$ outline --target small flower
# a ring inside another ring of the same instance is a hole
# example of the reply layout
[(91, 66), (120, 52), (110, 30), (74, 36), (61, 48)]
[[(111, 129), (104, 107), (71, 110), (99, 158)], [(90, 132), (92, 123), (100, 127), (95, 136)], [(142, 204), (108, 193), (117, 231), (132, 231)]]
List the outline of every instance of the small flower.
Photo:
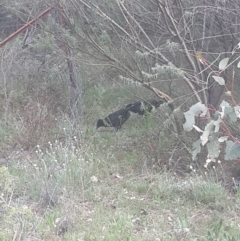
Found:
[(98, 178), (96, 176), (92, 176), (91, 179), (91, 181), (96, 183), (97, 181), (98, 183)]
[(209, 163), (211, 163), (211, 159), (207, 159), (206, 161), (207, 165)]

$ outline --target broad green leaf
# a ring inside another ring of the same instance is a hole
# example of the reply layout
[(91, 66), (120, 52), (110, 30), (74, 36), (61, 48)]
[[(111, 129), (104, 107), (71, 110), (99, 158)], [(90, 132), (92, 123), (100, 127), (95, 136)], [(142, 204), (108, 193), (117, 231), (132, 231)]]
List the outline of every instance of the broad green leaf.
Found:
[(227, 96), (232, 96), (232, 95), (231, 91), (226, 91), (225, 94)]
[(235, 111), (233, 107), (226, 107), (224, 111), (225, 115), (227, 115), (230, 119), (232, 122), (236, 122), (237, 121), (237, 117)]
[(240, 60), (237, 65), (237, 68), (240, 68)]
[(218, 76), (212, 76), (216, 82), (220, 85), (225, 85), (225, 81), (222, 77)]
[(195, 118), (194, 114), (189, 112), (185, 112), (184, 114), (186, 121), (183, 125), (184, 130), (187, 131), (191, 131), (193, 128), (194, 123), (195, 125)]
[(215, 159), (219, 156), (220, 152), (220, 142), (219, 144), (217, 136), (218, 135), (214, 134), (209, 137), (209, 142), (207, 144), (208, 154), (211, 160)]
[(218, 115), (218, 119), (216, 120), (214, 120), (214, 124), (215, 128), (214, 132), (219, 132), (220, 127), (221, 119), (220, 115)]
[(232, 122), (236, 122), (237, 118), (236, 119), (236, 114), (234, 112), (233, 106), (232, 108), (229, 103), (223, 100), (221, 104), (220, 105), (220, 106), (222, 110), (223, 111), (219, 112), (221, 116), (222, 120), (226, 115), (231, 119)]
[(203, 147), (208, 141), (210, 139), (208, 138), (209, 136), (212, 132), (214, 126), (214, 122), (212, 119), (205, 127), (203, 134), (200, 136), (201, 141)]
[(194, 125), (195, 125), (195, 116), (199, 116), (204, 117), (206, 114), (208, 110), (206, 106), (203, 104), (199, 102), (194, 105), (186, 112), (184, 114), (186, 121), (183, 125), (183, 127), (185, 131), (190, 131), (192, 130)]
[(228, 136), (223, 136), (219, 138), (218, 137), (218, 141), (221, 143), (224, 142), (228, 139)]
[(197, 141), (193, 143), (192, 159), (192, 160), (196, 160), (195, 159), (198, 153), (200, 153), (201, 149), (201, 145), (200, 147), (201, 142), (199, 138)]
[(221, 60), (219, 64), (219, 70), (224, 70), (226, 67), (228, 63), (229, 59), (230, 58), (225, 58)]
[(240, 118), (240, 106), (235, 106), (234, 109), (235, 113), (237, 118)]
[(228, 101), (223, 100), (220, 105), (221, 107), (226, 106), (227, 106), (227, 107), (231, 105), (227, 102)]
[(230, 141), (226, 141), (225, 157), (226, 160), (234, 160), (240, 157), (240, 144), (238, 143), (234, 143), (233, 141), (229, 140)]

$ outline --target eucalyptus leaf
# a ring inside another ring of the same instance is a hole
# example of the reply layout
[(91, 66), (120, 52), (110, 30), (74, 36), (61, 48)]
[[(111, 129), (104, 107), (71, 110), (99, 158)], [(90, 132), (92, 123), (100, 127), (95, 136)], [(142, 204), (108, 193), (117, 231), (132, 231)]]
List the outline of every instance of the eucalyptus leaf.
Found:
[(218, 137), (218, 141), (221, 143), (226, 141), (229, 137), (227, 136), (223, 136), (219, 138)]
[(216, 82), (220, 85), (225, 85), (225, 81), (222, 77), (218, 76), (212, 76)]
[(237, 68), (240, 68), (240, 60), (237, 65)]
[(208, 109), (205, 105), (200, 102), (199, 102), (194, 105), (190, 107), (190, 109), (186, 112), (184, 114), (186, 121), (183, 125), (184, 130), (186, 131), (190, 131), (192, 130), (194, 125), (195, 125), (195, 116), (199, 116), (204, 117), (206, 114), (208, 110)]
[(228, 140), (230, 141), (226, 141), (225, 157), (226, 160), (234, 160), (240, 157), (240, 144), (238, 143), (232, 142), (234, 141)]
[(213, 135), (209, 138), (209, 142), (207, 144), (208, 154), (211, 159), (211, 160), (215, 159), (219, 156), (220, 152), (220, 143), (218, 142), (217, 135)]
[(194, 161), (198, 153), (199, 154), (201, 150), (201, 144), (200, 146), (201, 142), (199, 138), (197, 141), (193, 143), (192, 160), (193, 159)]
[(230, 58), (225, 58), (221, 60), (219, 64), (219, 70), (224, 70), (226, 67), (228, 63), (229, 59)]
[(212, 119), (205, 127), (204, 131), (200, 138), (201, 140), (201, 142), (203, 146), (208, 142), (209, 138), (209, 136), (212, 132), (214, 126), (214, 122)]

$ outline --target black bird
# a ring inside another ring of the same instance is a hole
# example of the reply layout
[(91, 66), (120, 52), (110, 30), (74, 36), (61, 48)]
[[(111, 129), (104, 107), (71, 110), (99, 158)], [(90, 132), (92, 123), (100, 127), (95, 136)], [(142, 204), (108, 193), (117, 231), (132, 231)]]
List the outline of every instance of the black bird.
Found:
[(129, 104), (127, 105), (126, 108), (127, 109), (132, 112), (134, 113), (138, 113), (139, 115), (143, 115), (145, 111), (142, 102), (139, 101), (131, 104)]
[(154, 107), (157, 108), (164, 102), (162, 100), (156, 101), (158, 100), (149, 100), (147, 101), (140, 101), (130, 104), (127, 105), (126, 108), (127, 109), (132, 112), (134, 113), (138, 113), (140, 115), (144, 115), (144, 113), (149, 112), (151, 112)]
[(128, 109), (124, 108), (110, 114), (106, 117), (103, 119), (99, 119), (97, 122), (97, 129), (102, 126), (105, 127), (113, 127), (117, 130), (120, 129), (123, 124), (127, 121), (130, 116), (130, 113)]

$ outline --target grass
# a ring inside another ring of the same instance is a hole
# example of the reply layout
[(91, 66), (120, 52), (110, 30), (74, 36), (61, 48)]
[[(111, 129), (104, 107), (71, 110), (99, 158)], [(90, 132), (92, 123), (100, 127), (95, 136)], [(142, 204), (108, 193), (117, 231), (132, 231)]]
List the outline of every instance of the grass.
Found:
[[(115, 109), (123, 107), (133, 96), (126, 92), (125, 88), (119, 89), (118, 85), (113, 85), (107, 90), (96, 86), (87, 90), (86, 99), (86, 108), (89, 112), (84, 114), (85, 120), (83, 124), (79, 126), (64, 115), (56, 117), (49, 113), (48, 102), (41, 104), (29, 102), (34, 108), (38, 106), (39, 119), (34, 119), (30, 108), (16, 123), (14, 115), (9, 127), (17, 126), (23, 135), (20, 139), (24, 141), (29, 136), (33, 143), (41, 143), (34, 149), (21, 149), (8, 155), (7, 166), (0, 167), (0, 240), (6, 241), (15, 240), (28, 240), (51, 241), (56, 240), (77, 241), (99, 241), (124, 240), (139, 241), (164, 240), (235, 241), (240, 240), (239, 231), (240, 218), (238, 214), (240, 205), (240, 195), (231, 193), (219, 183), (215, 182), (217, 172), (213, 178), (209, 175), (201, 175), (200, 169), (195, 172), (190, 172), (189, 166), (190, 162), (184, 148), (179, 148), (178, 142), (170, 132), (165, 135), (161, 124), (166, 110), (160, 110), (149, 115), (143, 116), (132, 115), (122, 129), (116, 132), (110, 128), (106, 129), (95, 130), (96, 119), (104, 116)], [(0, 136), (8, 135), (11, 140), (17, 138), (16, 130), (10, 137), (7, 127), (1, 125)], [(32, 135), (28, 135), (25, 120), (35, 125), (30, 129)], [(177, 175), (177, 168), (182, 169), (189, 168), (183, 175)], [(37, 137), (34, 126), (43, 131), (37, 132)], [(27, 143), (27, 147), (31, 147), (32, 143)], [(55, 136), (58, 141), (52, 141)], [(188, 138), (189, 143), (193, 142)], [(21, 120), (23, 125), (21, 129)]]
[[(84, 240), (88, 241), (97, 240), (197, 240), (239, 240), (238, 224), (240, 219), (237, 213), (239, 206), (239, 196), (233, 196), (220, 185), (207, 178), (194, 174), (184, 178), (180, 178), (172, 173), (164, 171), (156, 174), (150, 170), (140, 173), (134, 170), (136, 153), (127, 157), (120, 163), (116, 156), (103, 153), (98, 150), (93, 154), (84, 152), (84, 148), (76, 147), (73, 142), (64, 147), (59, 141), (53, 144), (49, 143), (49, 147), (45, 151), (38, 147), (37, 152), (28, 159), (22, 157), (16, 161), (8, 168), (2, 167), (1, 171), (4, 182), (1, 186), (1, 219), (0, 236), (1, 240), (14, 240), (14, 238), (41, 240)], [(42, 201), (46, 188), (54, 198), (54, 203)]]

